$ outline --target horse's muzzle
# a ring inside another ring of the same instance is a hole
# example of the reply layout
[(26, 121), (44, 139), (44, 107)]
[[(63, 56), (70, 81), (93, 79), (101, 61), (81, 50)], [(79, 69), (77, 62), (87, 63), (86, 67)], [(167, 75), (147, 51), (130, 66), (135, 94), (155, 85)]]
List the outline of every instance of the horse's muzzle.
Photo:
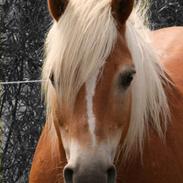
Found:
[(115, 166), (111, 166), (106, 169), (101, 170), (100, 166), (95, 165), (95, 166), (84, 168), (72, 168), (68, 166), (65, 167), (64, 172), (64, 177), (65, 183), (115, 183), (116, 181), (116, 171), (114, 167)]

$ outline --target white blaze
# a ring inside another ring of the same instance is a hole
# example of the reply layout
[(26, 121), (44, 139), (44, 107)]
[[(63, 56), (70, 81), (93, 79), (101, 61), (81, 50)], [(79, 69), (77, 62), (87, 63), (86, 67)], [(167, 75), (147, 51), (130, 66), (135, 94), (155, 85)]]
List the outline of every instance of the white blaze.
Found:
[(89, 128), (92, 138), (93, 145), (97, 144), (96, 143), (95, 130), (96, 123), (95, 116), (93, 110), (93, 98), (95, 94), (95, 90), (97, 81), (98, 72), (96, 72), (86, 83), (86, 96), (87, 106), (87, 110), (88, 124)]

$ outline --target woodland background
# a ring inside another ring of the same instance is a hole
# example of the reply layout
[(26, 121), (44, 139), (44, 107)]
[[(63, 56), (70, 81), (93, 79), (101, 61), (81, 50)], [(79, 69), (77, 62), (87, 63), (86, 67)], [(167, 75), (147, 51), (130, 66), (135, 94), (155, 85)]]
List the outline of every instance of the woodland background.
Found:
[[(40, 83), (28, 83), (24, 84), (4, 84), (0, 86), (0, 182), (5, 183), (28, 183), (28, 176), (35, 147), (45, 120), (45, 108), (41, 99), (40, 87)], [(45, 35), (52, 22), (47, 10), (47, 0), (0, 0), (0, 82), (4, 82), (30, 80), (39, 80), (43, 61), (43, 45)], [(177, 25), (178, 26), (183, 25), (183, 0), (150, 0), (151, 4), (148, 14), (150, 24), (150, 28), (154, 30), (159, 28)]]

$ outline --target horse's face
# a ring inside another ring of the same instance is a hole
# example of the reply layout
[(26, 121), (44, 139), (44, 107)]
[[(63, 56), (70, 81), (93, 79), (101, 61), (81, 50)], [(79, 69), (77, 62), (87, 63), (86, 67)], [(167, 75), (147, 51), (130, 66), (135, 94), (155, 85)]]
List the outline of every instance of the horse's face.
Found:
[[(126, 47), (124, 45), (119, 43), (113, 54), (108, 60), (101, 75), (97, 75), (85, 84), (78, 94), (73, 112), (67, 109), (62, 108), (59, 119), (59, 124), (61, 127), (61, 135), (68, 162), (65, 168), (64, 175), (68, 182), (74, 174), (77, 174), (76, 182), (82, 182), (82, 180), (89, 182), (100, 182), (102, 183), (107, 181), (107, 177), (113, 183), (115, 179), (115, 170), (113, 165), (115, 156), (117, 155), (118, 147), (123, 130), (123, 136), (128, 126), (129, 118), (130, 116), (131, 92), (130, 82), (131, 84), (135, 71), (133, 66), (131, 63), (131, 58)], [(95, 77), (98, 77), (97, 82)]]
[[(57, 114), (58, 121), (62, 142), (68, 163), (64, 169), (64, 177), (66, 183), (114, 183), (116, 174), (114, 164), (114, 160), (117, 156), (118, 148), (123, 136), (127, 130), (130, 116), (131, 95), (130, 88), (135, 72), (134, 66), (133, 66), (130, 54), (126, 44), (124, 35), (125, 29), (124, 23), (130, 12), (132, 7), (130, 1), (116, 0), (111, 4), (114, 17), (119, 21), (118, 17), (121, 18), (122, 22), (120, 22), (120, 36), (118, 36), (116, 43), (103, 68), (94, 74), (85, 83), (80, 90), (76, 98), (73, 110), (72, 111), (67, 107), (63, 105), (59, 110)], [(50, 10), (54, 18), (58, 21), (61, 14), (59, 10), (62, 9), (64, 14), (64, 10), (69, 2), (60, 0), (56, 1), (50, 0), (49, 3)], [(123, 6), (125, 11), (121, 11)]]

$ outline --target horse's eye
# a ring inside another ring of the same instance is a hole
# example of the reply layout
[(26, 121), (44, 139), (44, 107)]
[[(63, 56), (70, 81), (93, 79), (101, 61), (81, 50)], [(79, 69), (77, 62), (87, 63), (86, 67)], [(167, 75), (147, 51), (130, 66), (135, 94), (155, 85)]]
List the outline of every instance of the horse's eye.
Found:
[(49, 78), (53, 86), (55, 86), (54, 74), (52, 73), (51, 73)]
[(121, 73), (120, 72), (118, 83), (119, 87), (123, 89), (127, 89), (130, 85), (133, 79), (134, 75), (136, 72), (134, 69), (129, 69), (131, 70), (127, 70)]

